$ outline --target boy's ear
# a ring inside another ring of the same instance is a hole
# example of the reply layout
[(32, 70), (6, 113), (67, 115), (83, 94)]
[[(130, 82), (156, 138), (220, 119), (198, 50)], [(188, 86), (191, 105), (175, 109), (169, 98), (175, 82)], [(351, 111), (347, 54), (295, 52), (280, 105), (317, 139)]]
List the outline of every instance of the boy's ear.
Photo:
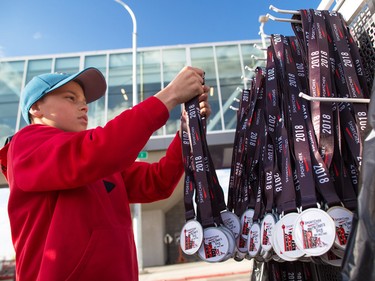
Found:
[(29, 114), (32, 115), (29, 117), (34, 117), (38, 118), (42, 117), (42, 114), (39, 107), (38, 102), (37, 102), (33, 104), (29, 110)]

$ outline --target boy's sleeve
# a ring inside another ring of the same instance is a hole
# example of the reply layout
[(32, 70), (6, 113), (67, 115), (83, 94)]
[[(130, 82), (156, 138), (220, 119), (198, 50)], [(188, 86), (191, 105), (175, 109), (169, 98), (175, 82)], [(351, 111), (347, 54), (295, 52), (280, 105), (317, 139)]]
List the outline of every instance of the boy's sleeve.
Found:
[(181, 144), (181, 139), (177, 133), (168, 148), (165, 156), (156, 163), (136, 162), (122, 173), (130, 203), (146, 203), (167, 198), (171, 195), (181, 178), (184, 172)]
[(25, 191), (44, 191), (76, 188), (93, 182), (100, 179), (125, 170), (131, 166), (138, 156), (139, 151), (144, 147), (154, 131), (163, 126), (169, 118), (169, 112), (163, 103), (155, 97), (151, 97), (135, 106), (130, 110), (126, 110), (102, 127), (81, 132), (65, 132), (50, 126), (38, 125), (31, 125), (26, 127), (12, 140), (10, 149), (11, 157), (11, 168), (14, 172), (13, 176), (14, 184)]

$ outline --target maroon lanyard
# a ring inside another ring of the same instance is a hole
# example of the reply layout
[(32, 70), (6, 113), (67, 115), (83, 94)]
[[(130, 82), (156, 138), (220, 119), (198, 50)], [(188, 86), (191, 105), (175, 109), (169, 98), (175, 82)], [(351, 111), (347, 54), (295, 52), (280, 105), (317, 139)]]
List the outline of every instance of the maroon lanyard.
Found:
[(200, 123), (199, 118), (199, 106), (197, 98), (193, 98), (193, 99), (185, 103), (185, 108), (187, 112), (188, 116), (188, 127), (191, 151), (191, 159), (192, 165), (194, 172), (194, 176), (197, 208), (198, 218), (204, 228), (211, 226), (214, 226), (214, 214), (212, 209), (211, 200), (211, 196), (206, 173), (205, 161), (204, 152), (202, 144)]
[[(291, 161), (290, 146), (287, 128), (287, 124), (289, 121), (289, 113), (285, 101), (285, 95), (279, 95), (280, 102), (280, 120), (279, 133), (277, 139), (277, 144), (276, 148), (277, 152), (279, 165), (281, 182), (281, 186), (277, 185), (280, 191), (276, 193), (275, 199), (278, 211), (286, 213), (293, 212), (297, 209), (295, 188), (292, 175), (293, 174), (292, 169)], [(275, 60), (276, 71), (278, 84), (281, 91), (280, 93), (286, 92), (285, 87), (287, 86), (281, 81), (285, 81), (286, 76), (285, 69), (285, 53), (283, 41), (283, 36), (279, 35), (272, 35), (271, 40), (271, 44)], [(277, 181), (277, 174), (275, 179)]]
[[(312, 20), (310, 24), (308, 53), (309, 57), (309, 75), (310, 95), (314, 97), (331, 97), (333, 93), (331, 81), (330, 57), (327, 39), (327, 34), (324, 19), (320, 11), (311, 10)], [(331, 103), (313, 102), (311, 104), (311, 111), (314, 128), (317, 139), (320, 152), (326, 165), (329, 167), (331, 163), (333, 154), (334, 134), (333, 128), (332, 105)]]
[(247, 146), (246, 143), (246, 133), (247, 127), (249, 123), (249, 106), (251, 97), (251, 93), (250, 88), (242, 91), (242, 97), (240, 105), (240, 110), (241, 114), (239, 114), (238, 119), (235, 141), (234, 147), (233, 148), (232, 165), (230, 177), (227, 206), (230, 211), (234, 211), (235, 215), (241, 216), (243, 211), (241, 210), (246, 209), (248, 202), (248, 192), (247, 188), (244, 188), (244, 183), (245, 167), (244, 163), (245, 159)]
[[(336, 13), (331, 13), (324, 11), (325, 18), (329, 29), (329, 33), (332, 43), (336, 69), (335, 70), (337, 91), (340, 97), (364, 97), (357, 77), (354, 65), (347, 42), (342, 21)], [(365, 130), (367, 122), (367, 105), (354, 103), (355, 104), (341, 103), (339, 107), (340, 116), (343, 134), (357, 167), (361, 166), (362, 152), (362, 148), (361, 135)]]
[[(345, 95), (354, 98), (364, 98), (364, 94), (360, 83), (357, 74), (355, 63), (353, 60), (351, 51), (348, 43), (350, 38), (347, 37), (347, 28), (341, 17), (335, 12), (324, 11), (325, 18), (330, 27), (330, 32), (335, 48), (338, 67), (342, 73), (342, 87), (346, 88)], [(353, 103), (353, 109), (359, 130), (363, 137), (367, 124), (367, 114), (368, 108), (366, 104), (360, 103)]]
[(265, 161), (265, 186), (267, 203), (266, 204), (266, 211), (269, 212), (275, 207), (280, 210), (282, 207), (275, 203), (281, 201), (276, 199), (281, 197), (282, 185), (281, 179), (280, 166), (278, 162), (281, 158), (281, 154), (279, 149), (277, 149), (279, 133), (281, 129), (280, 118), (281, 120), (280, 103), (280, 90), (277, 83), (277, 71), (275, 63), (273, 47), (269, 45), (267, 52), (266, 79), (265, 77), (266, 88), (265, 86), (266, 96), (265, 100), (266, 104), (265, 110), (266, 114), (267, 141), (267, 145)]
[(243, 172), (243, 166), (242, 161), (244, 150), (244, 139), (245, 135), (246, 125), (248, 121), (248, 115), (247, 113), (249, 108), (248, 106), (250, 102), (250, 94), (251, 94), (249, 89), (243, 89), (240, 102), (239, 109), (237, 115), (237, 123), (233, 147), (229, 185), (228, 186), (228, 194), (227, 207), (229, 211), (233, 211), (235, 207), (237, 198), (237, 193), (239, 189), (239, 184), (241, 175)]
[(184, 198), (185, 216), (185, 220), (188, 221), (192, 219), (196, 218), (196, 215), (193, 204), (193, 197), (195, 189), (195, 183), (194, 179), (193, 168), (191, 165), (191, 154), (189, 136), (186, 120), (183, 118), (181, 118), (182, 148), (184, 167), (185, 171), (184, 186)]
[(224, 194), (219, 182), (213, 162), (211, 157), (206, 138), (206, 121), (204, 117), (201, 117), (200, 112), (198, 98), (195, 98), (185, 103), (185, 108), (187, 112), (188, 120), (187, 125), (182, 122), (182, 138), (185, 169), (185, 216), (187, 220), (192, 218), (194, 211), (192, 207), (192, 195), (194, 188), (196, 196), (195, 199), (197, 206), (197, 218), (204, 228), (216, 225), (223, 225), (220, 213), (226, 209)]
[[(306, 79), (304, 76), (302, 57), (298, 42), (295, 37), (287, 37), (284, 39), (285, 53), (285, 60), (286, 72), (288, 73), (286, 82), (288, 91), (286, 94), (288, 97), (287, 101), (290, 107), (291, 117), (290, 127), (289, 130), (293, 132), (293, 147), (296, 175), (299, 184), (300, 202), (300, 206), (304, 209), (312, 207), (316, 207), (317, 200), (314, 181), (313, 172), (307, 133), (302, 106), (306, 107), (306, 101), (300, 98), (299, 94), (302, 90), (300, 81)], [(297, 72), (297, 66), (300, 68)]]
[(255, 195), (254, 222), (263, 217), (265, 209), (264, 208), (263, 194), (264, 192), (263, 188), (264, 186), (264, 167), (263, 165), (265, 149), (265, 140), (264, 136), (266, 135), (265, 112), (265, 77), (262, 69), (259, 68), (257, 72), (256, 91), (258, 91), (257, 100), (254, 116), (255, 120), (254, 121), (255, 132), (257, 133), (258, 137), (256, 143), (256, 151), (254, 157), (251, 173), (252, 180), (250, 183)]

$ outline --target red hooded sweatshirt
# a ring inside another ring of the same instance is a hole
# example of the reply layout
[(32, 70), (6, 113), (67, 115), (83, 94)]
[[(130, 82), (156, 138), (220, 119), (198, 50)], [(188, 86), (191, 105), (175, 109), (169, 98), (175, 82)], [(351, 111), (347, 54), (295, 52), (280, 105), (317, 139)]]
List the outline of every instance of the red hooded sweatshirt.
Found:
[(13, 242), (16, 253), (16, 274), (19, 281), (40, 281), (77, 280), (81, 281), (108, 280), (138, 280), (138, 268), (129, 203), (140, 203), (151, 202), (169, 197), (183, 174), (183, 168), (180, 138), (177, 134), (163, 158), (157, 163), (150, 164), (136, 161), (137, 155), (146, 144), (153, 132), (165, 124), (169, 116), (167, 108), (156, 97), (152, 97), (129, 110), (125, 111), (102, 127), (81, 132), (66, 132), (53, 127), (41, 125), (30, 125), (17, 132), (10, 142), (0, 150), (0, 161), (3, 172), (9, 182), (10, 192), (8, 207)]

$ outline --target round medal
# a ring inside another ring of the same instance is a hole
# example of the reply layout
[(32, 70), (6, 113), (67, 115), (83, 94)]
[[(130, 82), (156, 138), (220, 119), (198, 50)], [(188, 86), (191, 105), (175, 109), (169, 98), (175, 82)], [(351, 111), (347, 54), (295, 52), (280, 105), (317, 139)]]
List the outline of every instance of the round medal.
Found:
[(261, 246), (264, 251), (271, 251), (272, 249), (272, 244), (273, 240), (272, 235), (273, 235), (274, 229), (276, 222), (275, 217), (271, 214), (266, 214), (263, 219), (261, 223)]
[(327, 252), (332, 248), (335, 238), (335, 224), (333, 220), (328, 213), (320, 209), (316, 208), (310, 208), (300, 213), (295, 223), (295, 226), (293, 232), (297, 246), (305, 253), (312, 256), (318, 256), (322, 255)]
[(261, 238), (260, 227), (259, 223), (255, 222), (254, 221), (252, 225), (250, 228), (247, 241), (247, 247), (248, 253), (250, 257), (255, 257), (259, 254), (261, 247)]
[(236, 240), (239, 236), (241, 228), (240, 220), (237, 215), (229, 211), (225, 211), (221, 213), (221, 217), (224, 224), (229, 230), (231, 230), (234, 235), (234, 236)]
[[(280, 256), (275, 253), (275, 254), (272, 255), (271, 259), (277, 262), (285, 262), (285, 260), (283, 260)], [(290, 261), (295, 261), (295, 259), (291, 259)]]
[(229, 242), (227, 236), (220, 228), (214, 227), (209, 227), (204, 229), (203, 242), (198, 252), (198, 256), (203, 260), (209, 262), (219, 262), (224, 260), (228, 256), (229, 248)]
[(181, 231), (180, 238), (180, 245), (183, 252), (188, 255), (193, 255), (198, 252), (198, 251), (202, 244), (203, 238), (203, 229), (201, 225), (198, 221), (194, 220), (188, 220), (184, 225)]
[(274, 240), (273, 246), (275, 250), (275, 253), (283, 259), (287, 261), (291, 261), (296, 260), (305, 254), (300, 250), (295, 241), (295, 236), (294, 238), (293, 232), (294, 226), (299, 215), (298, 213), (289, 213), (281, 218), (276, 224), (273, 236), (274, 237), (273, 242)]
[(236, 242), (234, 236), (234, 235), (230, 229), (229, 229), (225, 226), (220, 226), (219, 228), (225, 233), (228, 239), (229, 245), (227, 258), (226, 259), (232, 258), (235, 252), (235, 248)]
[(353, 213), (349, 210), (343, 207), (339, 206), (335, 206), (328, 209), (327, 212), (332, 218), (335, 223), (336, 235), (335, 239), (334, 244), (338, 249), (345, 250), (345, 249), (347, 242), (352, 226)]
[(335, 255), (332, 251), (328, 251), (328, 252), (324, 254), (320, 257), (322, 261), (326, 264), (328, 264), (337, 267), (341, 267), (342, 263), (342, 258), (339, 257)]
[(247, 242), (249, 230), (253, 222), (254, 210), (252, 209), (247, 209), (242, 215), (240, 220), (241, 228), (240, 234), (237, 240), (237, 248), (240, 252), (247, 253)]
[(271, 260), (273, 256), (273, 251), (263, 251), (262, 254), (262, 256), (265, 262), (267, 262)]
[(236, 247), (235, 252), (233, 258), (234, 260), (239, 262), (245, 259), (246, 255), (247, 254), (239, 251), (238, 250)]
[(331, 249), (331, 250), (337, 257), (342, 258), (344, 257), (345, 251), (336, 247), (335, 248), (335, 244)]

